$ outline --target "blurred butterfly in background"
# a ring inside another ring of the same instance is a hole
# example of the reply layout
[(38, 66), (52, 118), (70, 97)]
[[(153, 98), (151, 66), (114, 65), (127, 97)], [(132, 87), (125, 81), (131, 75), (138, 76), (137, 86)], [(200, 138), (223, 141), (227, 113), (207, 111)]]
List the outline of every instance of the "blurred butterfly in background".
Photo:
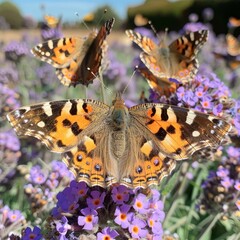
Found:
[(226, 49), (227, 49), (226, 53), (216, 52), (214, 51), (213, 53), (216, 58), (224, 59), (224, 60), (226, 64), (231, 70), (235, 70), (240, 67), (240, 43), (237, 38), (236, 38), (231, 34), (227, 34), (226, 37)]
[(156, 85), (164, 85), (159, 90), (167, 93), (167, 88), (176, 89), (176, 86), (174, 86), (173, 82), (178, 82), (182, 84), (186, 83), (192, 80), (196, 74), (199, 66), (197, 58), (196, 58), (199, 51), (204, 44), (207, 40), (208, 36), (208, 30), (203, 30), (192, 32), (177, 39), (167, 46), (164, 40), (160, 41), (158, 45), (151, 39), (138, 33), (131, 30), (126, 30), (127, 36), (140, 47), (143, 51), (140, 55), (140, 59), (145, 65), (149, 71), (140, 69), (141, 74), (147, 79), (149, 83), (152, 88), (158, 91), (158, 88)]
[(82, 84), (87, 86), (99, 75), (99, 71), (101, 67), (103, 58), (107, 49), (106, 37), (109, 35), (113, 26), (115, 19), (111, 17), (98, 31), (93, 31), (86, 37), (68, 37), (51, 40), (38, 45), (34, 47), (31, 51), (33, 55), (41, 60), (50, 64), (56, 69), (57, 76), (63, 85), (68, 86), (74, 86), (74, 87), (78, 84)]
[(238, 19), (234, 17), (230, 17), (229, 20), (229, 26), (231, 27), (235, 27), (235, 28), (240, 26), (240, 19)]
[(240, 55), (240, 43), (238, 39), (231, 34), (227, 34), (226, 37), (227, 46), (227, 50), (228, 54), (230, 54), (232, 56), (236, 56)]
[(54, 28), (58, 27), (61, 21), (61, 17), (59, 18), (49, 15), (44, 15), (44, 20), (48, 27), (50, 28)]

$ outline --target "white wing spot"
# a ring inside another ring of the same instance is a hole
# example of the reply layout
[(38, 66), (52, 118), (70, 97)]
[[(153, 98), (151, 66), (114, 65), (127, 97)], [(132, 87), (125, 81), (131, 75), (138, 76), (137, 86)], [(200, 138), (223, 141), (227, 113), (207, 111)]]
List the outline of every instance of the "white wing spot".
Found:
[(195, 131), (192, 132), (192, 136), (195, 137), (196, 137), (200, 136), (200, 132), (195, 130)]
[(196, 115), (193, 111), (189, 110), (187, 114), (186, 121), (187, 124), (191, 125), (193, 123), (196, 116)]
[(50, 52), (46, 52), (45, 54), (48, 58), (50, 56)]
[(51, 41), (48, 41), (48, 45), (49, 49), (53, 49), (53, 41), (49, 40)]
[(45, 125), (46, 124), (42, 121), (41, 121), (37, 123), (37, 126), (41, 128), (43, 128)]
[(43, 109), (46, 115), (48, 116), (52, 116), (53, 112), (52, 114), (52, 109), (50, 104), (49, 103), (48, 101), (47, 104), (46, 102), (43, 106)]

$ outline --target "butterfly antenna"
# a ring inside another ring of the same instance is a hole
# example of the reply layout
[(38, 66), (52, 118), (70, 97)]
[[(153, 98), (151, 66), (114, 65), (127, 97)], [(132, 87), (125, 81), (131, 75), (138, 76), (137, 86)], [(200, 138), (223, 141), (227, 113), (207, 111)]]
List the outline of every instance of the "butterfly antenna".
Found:
[[(105, 94), (104, 93), (106, 92), (110, 95), (114, 94), (113, 93), (111, 89), (110, 89), (104, 84), (101, 70), (99, 72), (99, 76), (98, 78), (101, 84), (101, 93), (103, 102), (105, 103), (105, 97), (104, 99)], [(91, 74), (96, 78), (98, 77), (93, 73), (89, 67), (87, 67), (87, 70), (90, 71)]]
[(122, 92), (122, 96), (124, 94), (131, 82), (138, 68), (138, 65), (136, 65), (134, 70), (130, 78), (130, 79)]
[(86, 23), (83, 19), (81, 19), (78, 12), (75, 12), (75, 15), (79, 18), (81, 23), (85, 26), (87, 30), (90, 30)]
[(160, 39), (160, 37), (155, 28), (150, 20), (149, 19), (148, 23), (156, 37), (159, 39)]
[(97, 26), (98, 28), (103, 19), (105, 14), (107, 13), (107, 9), (104, 9), (104, 11), (101, 17), (97, 23)]

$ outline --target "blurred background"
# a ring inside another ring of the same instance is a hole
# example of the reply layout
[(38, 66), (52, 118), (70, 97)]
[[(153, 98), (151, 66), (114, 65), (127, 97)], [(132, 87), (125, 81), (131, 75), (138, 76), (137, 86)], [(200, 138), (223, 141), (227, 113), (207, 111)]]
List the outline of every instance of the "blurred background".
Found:
[[(147, 25), (147, 19), (151, 21), (157, 30), (162, 30), (168, 27), (170, 31), (178, 31), (188, 20), (190, 15), (192, 15), (193, 21), (210, 22), (216, 34), (225, 33), (228, 31), (228, 24), (229, 17), (240, 17), (239, 8), (240, 10), (240, 1), (233, 0), (229, 1), (225, 0), (214, 0), (210, 1), (204, 0), (186, 0), (182, 1), (176, 0), (125, 0), (121, 1), (101, 0), (88, 1), (86, 0), (68, 0), (67, 2), (62, 0), (58, 1), (36, 0), (31, 2), (22, 0), (11, 0), (7, 1), (0, 1), (0, 31), (4, 30), (4, 34), (1, 32), (0, 40), (5, 42), (9, 38), (20, 38), (20, 32), (27, 28), (30, 34), (36, 34), (34, 30), (41, 27), (44, 21), (44, 16), (50, 16), (60, 20), (64, 31), (69, 31), (76, 28), (82, 28), (86, 30), (86, 27), (81, 24), (83, 19), (89, 26), (94, 25), (98, 25), (102, 18), (107, 18), (113, 15), (116, 19), (115, 28), (133, 27), (138, 26)], [(107, 9), (107, 14), (103, 15), (103, 9)]]

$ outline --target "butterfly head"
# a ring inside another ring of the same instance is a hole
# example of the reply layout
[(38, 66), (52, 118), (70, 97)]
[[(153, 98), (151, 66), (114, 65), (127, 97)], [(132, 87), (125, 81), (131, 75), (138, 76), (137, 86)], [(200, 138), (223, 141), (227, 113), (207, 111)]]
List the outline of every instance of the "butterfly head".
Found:
[(161, 50), (162, 48), (165, 52), (162, 53), (161, 51), (161, 54), (165, 54), (166, 51), (169, 51), (168, 47), (167, 40), (168, 29), (166, 28), (164, 33), (163, 36), (159, 37), (161, 36), (157, 35), (159, 40), (159, 46)]

